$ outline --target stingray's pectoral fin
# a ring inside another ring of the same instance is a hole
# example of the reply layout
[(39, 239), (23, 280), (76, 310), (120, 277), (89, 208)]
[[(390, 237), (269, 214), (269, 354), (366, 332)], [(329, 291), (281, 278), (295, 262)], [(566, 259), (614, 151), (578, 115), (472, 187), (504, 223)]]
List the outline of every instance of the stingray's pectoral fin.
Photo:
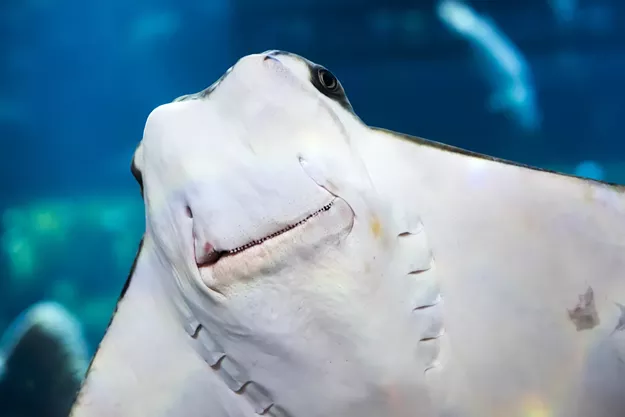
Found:
[[(87, 376), (71, 412), (70, 417), (137, 417), (141, 416), (230, 417), (249, 417), (257, 415), (248, 398), (260, 398), (260, 393), (252, 383), (244, 387), (239, 381), (248, 381), (244, 377), (227, 379), (235, 374), (219, 350), (199, 324), (188, 317), (186, 305), (179, 296), (172, 278), (163, 267), (153, 244), (143, 243), (125, 288), (119, 300), (112, 319), (91, 363)], [(263, 412), (270, 404), (262, 403), (259, 409)], [(151, 242), (151, 237), (144, 240)]]
[(41, 302), (31, 307), (18, 317), (4, 335), (1, 349), (5, 358), (0, 375), (0, 409), (4, 415), (39, 416), (37, 417), (67, 416), (77, 392), (84, 377), (88, 361), (85, 345), (79, 324), (61, 305), (51, 302)]

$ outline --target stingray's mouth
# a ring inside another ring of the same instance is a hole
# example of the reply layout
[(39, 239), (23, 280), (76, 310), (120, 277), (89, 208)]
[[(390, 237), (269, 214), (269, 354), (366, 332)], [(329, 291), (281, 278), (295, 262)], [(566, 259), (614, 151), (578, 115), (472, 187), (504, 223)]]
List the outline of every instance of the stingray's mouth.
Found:
[(200, 268), (213, 265), (222, 258), (228, 256), (233, 256), (271, 240), (305, 224), (321, 214), (330, 210), (335, 202), (335, 198), (333, 200), (319, 209), (303, 218), (299, 221), (262, 238), (252, 241), (238, 247), (229, 250), (213, 251), (206, 256), (204, 262), (197, 264)]

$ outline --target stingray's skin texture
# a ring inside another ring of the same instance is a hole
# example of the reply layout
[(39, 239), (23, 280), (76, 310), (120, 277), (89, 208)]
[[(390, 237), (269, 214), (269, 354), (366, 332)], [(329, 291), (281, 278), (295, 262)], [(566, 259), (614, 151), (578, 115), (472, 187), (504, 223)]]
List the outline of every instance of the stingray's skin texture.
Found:
[(0, 417), (66, 417), (69, 413), (86, 371), (88, 362), (86, 344), (78, 321), (57, 302), (42, 301), (31, 306), (20, 315), (2, 335), (0, 339)]
[[(623, 417), (625, 407), (625, 195), (615, 186), (528, 168), (367, 126), (354, 115), (341, 87), (325, 91), (318, 78), (319, 67), (295, 55), (274, 51), (245, 57), (209, 89), (153, 110), (133, 161), (133, 171), (140, 182), (146, 206), (146, 234), (128, 282), (72, 412), (72, 417), (232, 417), (256, 415), (306, 417), (450, 417)], [(287, 227), (291, 230), (264, 241)]]

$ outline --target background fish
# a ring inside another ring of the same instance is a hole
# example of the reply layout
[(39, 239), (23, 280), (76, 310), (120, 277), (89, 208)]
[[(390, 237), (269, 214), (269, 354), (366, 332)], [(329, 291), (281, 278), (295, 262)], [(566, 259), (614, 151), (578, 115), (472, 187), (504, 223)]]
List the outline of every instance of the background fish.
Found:
[(88, 357), (80, 326), (74, 317), (59, 304), (51, 302), (41, 302), (31, 307), (13, 322), (0, 341), (0, 416), (5, 417), (67, 417), (84, 376), (88, 362)]
[(493, 20), (480, 15), (469, 4), (456, 0), (442, 0), (437, 5), (437, 13), (443, 23), (451, 30), (468, 41), (476, 54), (478, 64), (483, 71), (485, 81), (491, 85), (492, 90), (487, 106), (490, 111), (497, 112), (506, 112), (520, 127), (529, 132), (536, 132), (541, 126), (541, 116), (538, 104), (531, 71), (529, 66), (521, 52), (496, 24)]

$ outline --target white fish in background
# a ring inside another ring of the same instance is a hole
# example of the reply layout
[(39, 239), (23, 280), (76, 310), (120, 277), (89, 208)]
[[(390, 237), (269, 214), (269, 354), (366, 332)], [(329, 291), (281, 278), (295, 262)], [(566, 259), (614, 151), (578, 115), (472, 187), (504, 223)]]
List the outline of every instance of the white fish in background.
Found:
[(133, 158), (133, 172), (142, 187), (147, 228), (130, 276), (71, 413), (71, 417), (251, 417), (256, 415), (307, 417), (496, 417), (500, 416), (621, 417), (625, 414), (624, 322), (625, 287), (625, 194), (622, 187), (534, 169), (406, 135), (366, 126), (354, 113), (338, 80), (325, 68), (288, 52), (271, 51), (242, 58), (217, 82), (204, 91), (156, 108), (148, 117), (143, 138)]
[(452, 31), (470, 43), (477, 55), (477, 59), (492, 90), (487, 106), (490, 111), (497, 112), (504, 112), (514, 120), (519, 127), (528, 132), (534, 132), (541, 128), (542, 118), (538, 105), (535, 88), (530, 66), (522, 54), (514, 44), (497, 26), (491, 19), (480, 15), (473, 8), (466, 4), (455, 0), (442, 0), (437, 5), (437, 13), (442, 22)]
[(88, 362), (86, 345), (78, 321), (57, 302), (39, 302), (29, 308), (16, 319), (4, 333), (0, 341), (0, 414), (4, 417), (67, 417), (86, 371)]

